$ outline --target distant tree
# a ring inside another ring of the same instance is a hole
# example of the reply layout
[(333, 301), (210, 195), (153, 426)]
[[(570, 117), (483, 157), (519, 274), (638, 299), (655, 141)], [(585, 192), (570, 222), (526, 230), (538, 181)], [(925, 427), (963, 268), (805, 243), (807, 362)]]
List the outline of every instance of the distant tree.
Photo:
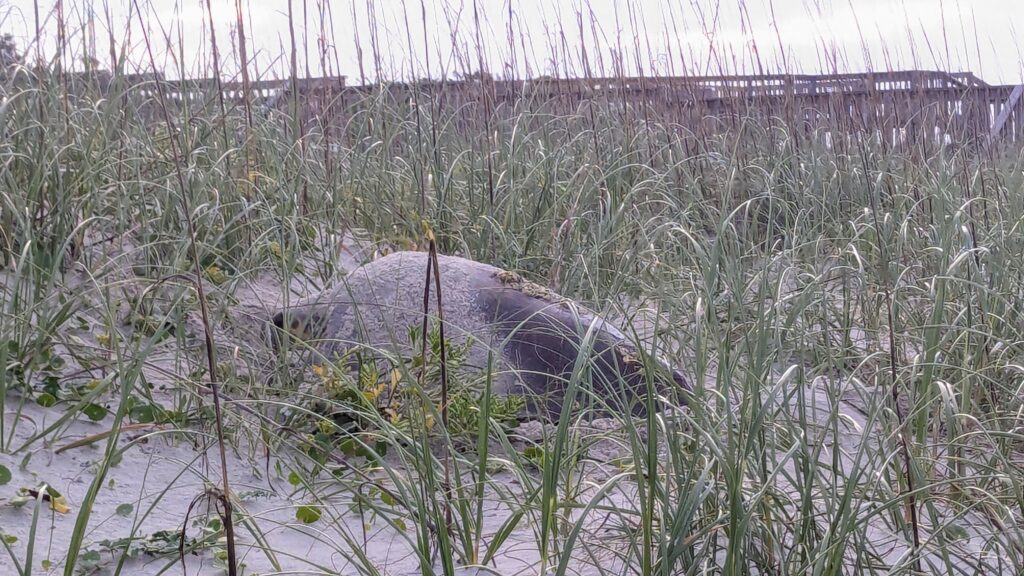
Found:
[(464, 81), (484, 81), (489, 82), (493, 81), (493, 75), (488, 72), (482, 71), (477, 71), (475, 72), (469, 73), (461, 75), (461, 79)]

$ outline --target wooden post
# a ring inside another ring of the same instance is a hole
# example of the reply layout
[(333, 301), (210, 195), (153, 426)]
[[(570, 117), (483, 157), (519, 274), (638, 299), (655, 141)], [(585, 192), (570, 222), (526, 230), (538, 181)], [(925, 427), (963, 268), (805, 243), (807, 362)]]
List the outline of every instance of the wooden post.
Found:
[[(991, 126), (988, 138), (988, 145), (991, 145), (992, 141), (997, 137), (1010, 117), (1014, 109), (1024, 93), (1024, 84), (1015, 87), (1007, 100), (1003, 103), (1002, 107)], [(1021, 121), (1018, 117), (1017, 122)]]

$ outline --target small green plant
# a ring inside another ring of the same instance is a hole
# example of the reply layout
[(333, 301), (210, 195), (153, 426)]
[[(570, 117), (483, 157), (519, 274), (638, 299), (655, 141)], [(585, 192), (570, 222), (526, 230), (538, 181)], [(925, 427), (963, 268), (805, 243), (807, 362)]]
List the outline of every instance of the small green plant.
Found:
[(104, 567), (122, 558), (136, 559), (144, 555), (156, 558), (172, 559), (179, 554), (179, 549), (183, 549), (188, 553), (214, 548), (216, 538), (222, 534), (222, 528), (216, 528), (212, 518), (210, 523), (202, 526), (204, 533), (195, 537), (188, 537), (182, 542), (184, 535), (181, 529), (173, 529), (157, 531), (147, 535), (127, 538), (102, 539), (85, 548), (79, 556), (76, 570), (78, 575), (85, 576), (100, 572)]
[[(405, 383), (402, 367), (390, 365), (383, 371), (379, 360), (354, 352), (329, 367), (318, 365), (312, 367), (325, 396), (314, 404), (314, 410), (328, 417), (337, 429), (351, 433), (372, 431), (384, 419), (401, 430), (406, 430), (418, 418), (424, 418), (432, 430), (436, 424), (431, 414), (421, 414), (416, 418), (408, 418), (408, 410), (421, 410), (415, 384)], [(465, 362), (474, 341), (468, 340), (457, 346), (448, 341), (446, 352), (449, 378), (449, 426), (447, 432), (450, 436), (475, 441), (479, 426), (479, 417), (484, 396), (480, 383), (485, 375), (481, 371), (465, 369)], [(418, 353), (404, 361), (408, 373), (415, 374), (425, 366), (424, 393), (438, 411), (440, 407), (440, 330), (435, 326), (429, 333), (426, 360)], [(490, 396), (488, 412), (494, 421), (504, 426), (514, 426), (521, 414), (526, 402), (522, 396), (510, 395), (503, 397)], [(408, 332), (412, 350), (420, 350), (420, 327), (412, 327)], [(361, 453), (352, 440), (343, 440), (340, 447), (345, 454)], [(332, 427), (321, 425), (316, 434), (327, 434)], [(377, 416), (367, 417), (366, 410), (372, 411)]]
[[(480, 425), (480, 415), (483, 408), (484, 394), (468, 388), (456, 388), (449, 394), (449, 420), (448, 431), (453, 437), (465, 440), (476, 440)], [(489, 400), (490, 405), (487, 411), (495, 422), (507, 429), (513, 427), (518, 423), (526, 404), (526, 399), (518, 395), (510, 395), (502, 397), (491, 396)]]

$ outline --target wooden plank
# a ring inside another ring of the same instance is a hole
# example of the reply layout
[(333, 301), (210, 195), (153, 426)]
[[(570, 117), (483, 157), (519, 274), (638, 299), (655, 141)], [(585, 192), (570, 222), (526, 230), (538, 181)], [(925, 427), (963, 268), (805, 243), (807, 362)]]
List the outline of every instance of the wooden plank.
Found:
[(1016, 86), (1004, 104), (1000, 112), (993, 123), (989, 135), (990, 141), (996, 137), (1002, 130), (1007, 120), (1024, 92), (1024, 84)]

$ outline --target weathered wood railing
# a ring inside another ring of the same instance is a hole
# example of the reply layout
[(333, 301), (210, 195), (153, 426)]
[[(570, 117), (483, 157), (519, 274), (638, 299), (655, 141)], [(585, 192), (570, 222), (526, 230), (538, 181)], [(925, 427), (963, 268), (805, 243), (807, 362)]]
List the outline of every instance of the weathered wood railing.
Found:
[[(722, 130), (754, 115), (804, 133), (867, 132), (894, 142), (931, 142), (936, 144), (999, 143), (1024, 144), (1024, 99), (1015, 85), (990, 86), (969, 73), (949, 73), (917, 70), (857, 74), (669, 77), (502, 80), (479, 75), (471, 79), (349, 86), (344, 77), (252, 81), (249, 86), (210, 79), (169, 81), (153, 75), (124, 77), (121, 86), (154, 106), (158, 81), (171, 104), (205, 107), (219, 106), (218, 86), (227, 106), (249, 105), (264, 111), (298, 112), (309, 128), (344, 125), (345, 120), (381, 96), (410, 107), (416, 105), (456, 116), (471, 126), (495, 111), (545, 108), (552, 112), (577, 113), (584, 104), (603, 103), (624, 114), (633, 114), (650, 122), (676, 125), (700, 135)], [(106, 93), (117, 81), (108, 75), (92, 83)]]

